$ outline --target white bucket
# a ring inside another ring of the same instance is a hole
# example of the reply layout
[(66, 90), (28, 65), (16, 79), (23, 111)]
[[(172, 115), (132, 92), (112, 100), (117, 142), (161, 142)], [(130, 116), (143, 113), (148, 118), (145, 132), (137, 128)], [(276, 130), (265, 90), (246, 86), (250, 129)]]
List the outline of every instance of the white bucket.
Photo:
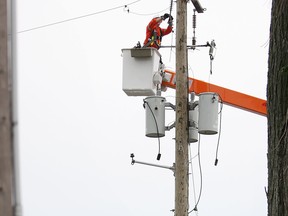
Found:
[(159, 71), (159, 62), (161, 56), (157, 49), (153, 48), (145, 48), (137, 49), (134, 48), (130, 49), (122, 49), (123, 61), (122, 86), (123, 91), (129, 96), (149, 96), (156, 95), (156, 87), (153, 81), (154, 74)]
[(198, 130), (200, 134), (210, 135), (217, 134), (218, 132), (218, 107), (219, 97), (217, 93), (210, 92), (207, 92), (199, 94), (199, 126)]

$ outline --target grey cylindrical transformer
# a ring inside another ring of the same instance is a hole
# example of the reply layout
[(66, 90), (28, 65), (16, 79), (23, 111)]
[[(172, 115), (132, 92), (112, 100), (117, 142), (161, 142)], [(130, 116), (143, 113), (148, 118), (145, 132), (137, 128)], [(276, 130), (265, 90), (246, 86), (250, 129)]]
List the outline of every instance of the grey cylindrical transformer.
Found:
[(165, 104), (166, 100), (164, 97), (155, 95), (156, 96), (150, 96), (144, 99), (144, 105), (146, 112), (146, 136), (154, 138), (161, 137), (165, 136)]
[(201, 93), (199, 96), (199, 126), (198, 130), (200, 134), (210, 135), (217, 134), (218, 132), (218, 105), (219, 97), (217, 93), (209, 92), (204, 92), (206, 93)]

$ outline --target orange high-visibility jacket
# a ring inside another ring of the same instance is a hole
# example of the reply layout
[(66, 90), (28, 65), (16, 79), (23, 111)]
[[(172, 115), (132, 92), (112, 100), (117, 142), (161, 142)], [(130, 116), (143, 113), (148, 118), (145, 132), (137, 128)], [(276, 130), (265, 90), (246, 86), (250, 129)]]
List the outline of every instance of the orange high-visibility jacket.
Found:
[[(145, 45), (148, 43), (149, 39), (154, 40), (149, 46), (149, 47), (153, 47), (157, 49), (159, 49), (161, 45), (162, 37), (172, 32), (172, 26), (169, 25), (167, 28), (168, 29), (164, 29), (159, 27), (159, 22), (156, 20), (159, 20), (159, 17), (156, 18), (153, 18), (147, 26), (146, 29), (146, 38), (144, 42), (144, 46)], [(156, 34), (156, 38), (154, 38), (153, 33)]]

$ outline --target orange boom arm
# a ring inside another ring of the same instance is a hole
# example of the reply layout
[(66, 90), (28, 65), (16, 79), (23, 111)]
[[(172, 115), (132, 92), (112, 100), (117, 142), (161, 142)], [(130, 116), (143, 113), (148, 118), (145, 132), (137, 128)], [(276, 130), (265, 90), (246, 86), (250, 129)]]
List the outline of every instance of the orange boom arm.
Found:
[[(266, 116), (267, 114), (267, 110), (266, 106), (267, 104), (266, 100), (265, 100), (258, 98), (245, 94), (225, 88), (212, 84), (207, 83), (203, 81), (192, 78), (189, 77), (189, 92), (195, 92), (197, 95), (203, 92), (214, 92), (219, 94), (221, 98), (223, 103), (229, 105), (248, 111), (253, 112), (260, 115)], [(172, 71), (166, 70), (165, 71), (165, 78), (162, 83), (163, 86), (165, 86), (176, 89), (176, 73)]]

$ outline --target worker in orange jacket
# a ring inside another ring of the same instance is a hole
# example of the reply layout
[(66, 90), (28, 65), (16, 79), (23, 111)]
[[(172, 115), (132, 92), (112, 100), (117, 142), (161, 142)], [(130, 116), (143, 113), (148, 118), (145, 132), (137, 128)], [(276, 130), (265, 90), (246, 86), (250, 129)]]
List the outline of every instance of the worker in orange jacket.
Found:
[[(161, 46), (162, 37), (172, 32), (173, 24), (173, 17), (170, 15), (166, 13), (163, 16), (154, 18), (150, 21), (146, 28), (146, 38), (144, 42), (144, 47), (153, 47), (157, 49), (159, 49)], [(167, 28), (166, 29), (160, 28), (160, 23), (161, 25), (162, 21), (167, 19), (168, 18), (169, 18), (168, 23), (169, 24)]]

